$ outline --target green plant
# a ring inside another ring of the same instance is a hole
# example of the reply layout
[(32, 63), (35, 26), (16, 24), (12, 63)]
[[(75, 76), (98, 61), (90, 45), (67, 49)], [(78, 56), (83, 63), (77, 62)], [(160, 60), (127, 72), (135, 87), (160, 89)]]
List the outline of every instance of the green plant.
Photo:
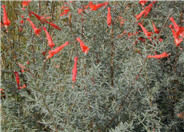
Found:
[[(23, 11), (20, 2), (0, 2), (6, 5), (9, 18), (11, 22), (7, 29), (2, 26), (1, 35), (1, 44), (2, 70), (1, 81), (4, 92), (2, 99), (2, 131), (57, 131), (118, 131), (129, 132), (154, 131), (163, 132), (168, 131), (179, 132), (184, 130), (184, 120), (176, 115), (183, 112), (184, 105), (183, 102), (184, 93), (183, 89), (184, 85), (184, 62), (183, 41), (180, 45), (180, 48), (175, 44), (172, 32), (168, 25), (172, 24), (169, 17), (174, 17), (177, 24), (183, 27), (183, 10), (184, 3), (175, 1), (169, 2), (156, 2), (146, 17), (142, 17), (137, 21), (135, 16), (145, 9), (137, 2), (119, 2), (117, 1), (109, 2), (97, 10), (90, 7), (79, 15), (78, 10), (83, 8), (91, 2), (74, 1), (65, 3), (65, 2), (44, 1), (34, 2), (29, 3)], [(45, 27), (50, 34), (55, 45), (54, 49), (68, 41), (70, 43), (51, 58), (46, 58), (50, 50), (44, 30), (37, 37), (26, 18), (29, 18), (39, 28)], [(48, 23), (39, 21), (34, 15), (29, 16), (30, 10), (41, 16), (45, 15), (52, 17), (47, 21), (52, 22), (61, 28), (61, 30), (56, 29)], [(160, 32), (158, 34), (154, 33), (150, 40), (145, 34), (138, 23), (140, 23), (150, 32), (154, 32), (152, 23), (153, 21)], [(74, 57), (78, 57), (77, 66), (77, 77), (76, 82), (72, 81), (72, 71), (74, 63)], [(26, 88), (22, 89), (18, 89), (14, 73), (16, 70), (19, 74), (20, 78), (20, 85), (26, 84)], [(161, 59), (147, 58), (148, 55), (160, 54), (166, 52), (170, 55)], [(75, 39), (79, 37), (89, 49), (87, 55), (80, 49), (80, 42)], [(112, 24), (107, 25), (107, 8), (111, 7)], [(19, 63), (25, 66), (25, 72), (22, 72)], [(21, 15), (24, 16), (24, 24), (19, 23), (22, 19)], [(152, 2), (147, 2), (145, 7), (149, 5)], [(59, 15), (65, 10), (64, 15)], [(98, 4), (103, 2), (92, 2)], [(59, 9), (63, 6), (68, 6), (61, 9)], [(163, 42), (158, 40), (163, 38)]]

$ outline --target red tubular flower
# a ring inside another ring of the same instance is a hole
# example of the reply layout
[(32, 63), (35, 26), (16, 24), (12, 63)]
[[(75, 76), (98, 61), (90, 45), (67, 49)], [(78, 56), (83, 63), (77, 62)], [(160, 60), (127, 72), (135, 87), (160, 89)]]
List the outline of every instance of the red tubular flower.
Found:
[(179, 37), (175, 31), (174, 30), (172, 26), (173, 25), (168, 26), (171, 28), (173, 35), (176, 46), (179, 46), (182, 41), (183, 41), (183, 38), (179, 38)]
[(165, 58), (169, 56), (170, 55), (165, 52), (161, 53), (163, 54), (155, 55), (148, 55), (147, 58), (151, 58), (160, 59)]
[(150, 38), (148, 37), (152, 35), (152, 33), (150, 32), (148, 32), (146, 28), (140, 23), (137, 24), (142, 28), (142, 29), (144, 33), (148, 38), (149, 40)]
[(55, 24), (51, 22), (46, 21), (46, 23), (47, 23), (56, 29), (61, 30), (61, 28)]
[(58, 47), (53, 50), (51, 50), (50, 49), (49, 54), (46, 58), (48, 59), (52, 57), (60, 51), (66, 46), (70, 43), (68, 41), (66, 42), (62, 45)]
[(144, 15), (145, 11), (144, 9), (143, 11), (142, 11), (137, 15), (135, 16), (138, 21), (143, 15)]
[(28, 6), (31, 1), (32, 0), (26, 0), (22, 1), (22, 7), (25, 8), (23, 7)]
[(75, 39), (80, 43), (81, 50), (86, 54), (88, 53), (89, 49), (79, 37)]
[(140, 3), (143, 7), (148, 1), (149, 0), (139, 0), (139, 5)]
[(174, 26), (174, 28), (176, 32), (176, 36), (179, 37), (180, 36), (184, 38), (184, 27), (179, 27), (175, 21), (173, 17), (171, 17), (170, 20), (172, 22)]
[(10, 21), (7, 16), (6, 9), (5, 10), (5, 5), (2, 5), (3, 11), (3, 22), (4, 26), (9, 26), (11, 22)]
[(38, 20), (42, 21), (41, 16), (40, 16), (32, 11), (29, 12), (30, 16), (32, 13)]
[(173, 23), (175, 31), (178, 32), (180, 28), (175, 21), (173, 17), (170, 17), (170, 21)]
[(66, 16), (70, 10), (71, 9), (66, 9), (59, 15), (61, 16), (65, 15)]
[(61, 28), (55, 24), (46, 20), (48, 18), (42, 17), (44, 16), (39, 16), (39, 15), (31, 11), (30, 10), (29, 14), (33, 14), (37, 19), (43, 23), (47, 23), (56, 29), (61, 30)]
[(76, 82), (77, 70), (77, 63), (78, 57), (75, 57), (74, 60), (74, 66), (72, 70), (72, 81), (75, 82)]
[(105, 3), (101, 3), (96, 5), (96, 9), (98, 9), (104, 6), (107, 6), (108, 4), (108, 2), (103, 2)]
[(46, 19), (50, 19), (51, 17), (40, 16), (32, 11), (31, 12), (30, 10), (29, 15), (33, 14), (37, 19), (43, 23), (47, 21)]
[(153, 6), (153, 4), (157, 1), (155, 1), (151, 2), (146, 8), (145, 6), (145, 10), (144, 8), (145, 12), (144, 17), (146, 17), (149, 13), (151, 10)]
[(18, 72), (15, 71), (14, 73), (16, 82), (17, 82), (17, 88), (21, 87), (20, 86), (20, 78)]
[(110, 26), (111, 24), (111, 11), (110, 13), (111, 9), (110, 7), (106, 8), (108, 9), (107, 18), (107, 25)]
[(176, 34), (178, 35), (176, 36), (180, 36), (184, 38), (184, 27), (180, 27), (178, 32)]
[(60, 15), (61, 16), (65, 15), (66, 16), (70, 10), (69, 7), (65, 6), (63, 6), (60, 8), (64, 10), (63, 11)]
[(108, 2), (106, 2), (98, 4), (92, 4), (94, 3), (90, 1), (88, 5), (86, 6), (90, 8), (90, 10), (95, 11), (104, 6), (107, 6), (108, 4)]
[(30, 18), (27, 18), (27, 22), (28, 20), (33, 29), (36, 35), (39, 35), (40, 31), (41, 33), (41, 28), (37, 29), (39, 28), (36, 28), (36, 27), (32, 21), (31, 22)]
[(83, 6), (83, 9), (78, 8), (78, 14), (83, 14), (81, 13), (85, 11), (84, 10), (88, 9), (88, 7), (89, 7), (91, 11), (95, 11), (104, 6), (107, 6), (108, 4), (108, 2), (106, 2), (98, 4), (93, 4), (93, 2), (91, 1), (87, 4), (89, 5)]
[(94, 5), (92, 1), (89, 1), (88, 5), (85, 6), (85, 9), (90, 8), (94, 8), (95, 7), (95, 3)]
[(152, 21), (153, 28), (155, 33), (158, 34), (159, 32), (159, 31), (153, 22)]
[(142, 12), (141, 10), (141, 13), (135, 16), (138, 21), (144, 14), (144, 17), (146, 17), (149, 13), (151, 10), (153, 6), (153, 4), (157, 1), (154, 1), (151, 3), (146, 7), (145, 8)]
[(47, 38), (49, 47), (52, 49), (55, 45), (53, 42), (52, 38), (45, 27), (43, 27), (44, 32), (45, 31)]

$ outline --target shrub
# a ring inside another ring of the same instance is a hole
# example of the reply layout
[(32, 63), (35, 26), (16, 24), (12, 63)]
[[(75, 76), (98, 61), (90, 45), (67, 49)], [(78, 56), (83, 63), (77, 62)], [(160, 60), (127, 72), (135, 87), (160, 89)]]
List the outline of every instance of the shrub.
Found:
[[(174, 131), (179, 132), (184, 130), (184, 123), (182, 114), (184, 107), (183, 99), (184, 95), (184, 63), (183, 40), (179, 46), (176, 47), (172, 31), (169, 25), (173, 24), (170, 20), (171, 16), (181, 28), (183, 25), (183, 2), (160, 2), (153, 3), (153, 7), (147, 10), (148, 15), (137, 20), (136, 16), (153, 2), (147, 2), (144, 6), (137, 2), (123, 2), (115, 1), (109, 2), (98, 9), (94, 4), (105, 3), (103, 2), (95, 2), (91, 3), (86, 1), (59, 2), (47, 1), (31, 1), (23, 11), (21, 2), (2, 2), (6, 7), (7, 15), (11, 22), (7, 28), (2, 26), (1, 31), (2, 87), (3, 91), (1, 92), (2, 104), (2, 131), (58, 131), (118, 131), (128, 132), (155, 131)], [(55, 45), (52, 50), (68, 41), (70, 43), (51, 58), (47, 59), (51, 49), (48, 45), (46, 33), (43, 29), (37, 36), (27, 19), (28, 17), (33, 22), (38, 29), (44, 26), (50, 34)], [(75, 57), (78, 57), (77, 64), (77, 79), (72, 81), (72, 72)], [(161, 54), (166, 52), (169, 56), (158, 59), (146, 57), (149, 55)], [(80, 45), (81, 42), (75, 39), (79, 37), (89, 50), (86, 54), (82, 51)], [(41, 16), (50, 16), (51, 19), (39, 21), (31, 11)], [(152, 32), (152, 36), (145, 36), (143, 29), (138, 23), (140, 23), (150, 32)], [(107, 25), (107, 21), (108, 7), (112, 18), (111, 24)], [(15, 71), (20, 75), (20, 86), (17, 85)], [(152, 22), (154, 22), (160, 33), (154, 33)], [(61, 30), (56, 29), (49, 22), (56, 24)], [(20, 64), (25, 65), (24, 72), (21, 71)], [(85, 10), (81, 14), (77, 13), (79, 8)], [(25, 85), (27, 88), (20, 88)], [(88, 9), (83, 9), (88, 5)], [(23, 19), (23, 24), (19, 23)]]

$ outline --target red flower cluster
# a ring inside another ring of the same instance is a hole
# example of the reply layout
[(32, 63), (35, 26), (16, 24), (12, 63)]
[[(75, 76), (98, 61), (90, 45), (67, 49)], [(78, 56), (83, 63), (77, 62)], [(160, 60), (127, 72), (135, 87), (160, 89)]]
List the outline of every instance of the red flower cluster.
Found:
[[(150, 37), (151, 36), (153, 35), (153, 32), (148, 32), (146, 28), (140, 23), (138, 23), (138, 24), (142, 29), (146, 37), (151, 41), (152, 41)], [(159, 34), (160, 31), (159, 30), (152, 21), (153, 29), (155, 34)], [(160, 42), (163, 41), (161, 38), (158, 39)], [(156, 37), (153, 38), (156, 39)]]
[[(108, 2), (101, 3), (97, 4), (94, 4), (91, 0), (86, 6), (85, 4), (82, 8), (78, 8), (78, 14), (82, 14), (85, 10), (96, 11), (102, 7), (107, 8), (107, 21), (106, 21), (108, 26), (111, 26), (112, 24), (111, 7), (108, 7), (107, 6)], [(183, 41), (184, 35), (184, 27), (179, 27), (172, 16), (169, 20), (174, 24), (169, 26), (171, 29), (175, 42), (176, 46), (179, 46), (182, 41)], [(51, 36), (47, 30), (46, 27), (42, 27), (45, 32), (47, 38), (48, 44), (51, 49), (46, 57), (46, 59), (52, 58), (54, 55), (58, 53), (65, 47), (70, 43), (67, 40), (65, 43), (54, 49), (53, 48), (55, 45), (53, 41)], [(142, 31), (137, 31), (133, 33), (124, 31), (121, 35), (124, 35), (126, 32), (129, 38), (143, 31), (143, 32), (147, 38), (152, 42), (151, 37), (155, 32), (155, 34), (159, 34), (159, 30), (153, 22), (152, 23), (153, 28), (153, 32), (149, 32), (143, 25), (141, 22), (137, 24), (141, 27)], [(156, 1), (152, 1), (148, 6), (144, 7), (148, 0), (139, 0), (139, 4), (141, 4), (144, 8), (139, 14), (135, 16), (137, 20), (148, 15), (153, 7)], [(29, 11), (29, 16), (34, 15), (42, 24), (46, 23), (50, 25), (56, 29), (61, 30), (61, 28), (55, 24), (51, 22), (48, 21), (49, 17), (40, 16), (32, 11)], [(72, 81), (74, 82), (76, 81), (77, 71), (77, 63), (78, 57), (74, 57), (74, 65), (72, 71)], [(9, 26), (11, 22), (10, 21), (7, 16), (6, 12), (5, 5), (2, 5), (3, 11), (3, 26)], [(77, 36), (76, 41), (80, 43), (80, 47), (82, 51), (86, 54), (88, 53), (89, 49), (79, 37), (78, 38)], [(163, 52), (164, 53), (153, 55), (148, 55), (147, 58), (151, 58), (160, 59), (168, 57), (170, 54)], [(67, 4), (61, 7), (62, 11), (60, 15), (61, 16), (67, 15), (71, 10), (71, 8), (69, 8), (69, 5), (66, 1), (65, 4)], [(41, 31), (41, 28), (36, 28), (35, 24), (30, 20), (30, 18), (25, 19), (29, 22), (36, 35), (39, 35)], [(18, 72), (14, 72), (17, 85), (18, 89), (21, 89), (26, 87), (25, 83), (21, 88), (20, 84), (20, 80)], [(27, 6), (28, 6), (31, 1), (32, 0), (26, 0), (22, 1), (22, 6), (23, 8)], [(18, 63), (19, 67), (21, 68), (21, 72), (25, 72), (25, 66), (21, 64)], [(120, 21), (120, 24), (123, 25), (125, 20), (123, 17), (119, 17)], [(137, 39), (143, 42), (145, 41), (145, 38), (139, 37)], [(20, 22), (22, 25), (24, 22), (24, 16), (22, 16), (22, 20)], [(159, 38), (158, 38), (160, 42), (163, 39)], [(71, 18), (71, 14), (70, 12), (69, 19)], [(81, 21), (83, 21), (83, 19), (81, 16)], [(136, 39), (135, 45), (138, 41)], [(42, 53), (45, 55), (46, 51)], [(157, 37), (153, 37), (154, 40)]]
[(142, 29), (146, 37), (151, 40), (150, 36), (152, 35), (152, 32), (148, 32), (146, 28), (140, 23), (137, 24), (142, 28)]
[(108, 2), (101, 3), (97, 4), (94, 4), (91, 0), (88, 4), (88, 5), (83, 6), (83, 9), (79, 8), (78, 9), (78, 14), (82, 14), (82, 11), (83, 13), (86, 9), (90, 8), (91, 11), (96, 11), (102, 7), (106, 7), (108, 4)]
[(43, 23), (47, 23), (56, 29), (61, 30), (61, 28), (55, 24), (46, 20), (47, 19), (49, 19), (42, 16), (39, 16), (39, 15), (31, 11), (29, 12), (30, 16), (32, 13), (37, 19)]
[(144, 18), (145, 17), (148, 15), (151, 10), (153, 6), (153, 4), (157, 1), (155, 1), (151, 2), (147, 7), (146, 6), (142, 12), (141, 10), (141, 13), (137, 15), (136, 14), (136, 19), (139, 20), (144, 14)]
[(173, 17), (172, 18), (171, 16), (170, 21), (174, 24), (169, 26), (173, 34), (174, 39), (176, 46), (180, 46), (181, 42), (183, 41), (184, 35), (184, 27), (179, 27), (175, 21)]

